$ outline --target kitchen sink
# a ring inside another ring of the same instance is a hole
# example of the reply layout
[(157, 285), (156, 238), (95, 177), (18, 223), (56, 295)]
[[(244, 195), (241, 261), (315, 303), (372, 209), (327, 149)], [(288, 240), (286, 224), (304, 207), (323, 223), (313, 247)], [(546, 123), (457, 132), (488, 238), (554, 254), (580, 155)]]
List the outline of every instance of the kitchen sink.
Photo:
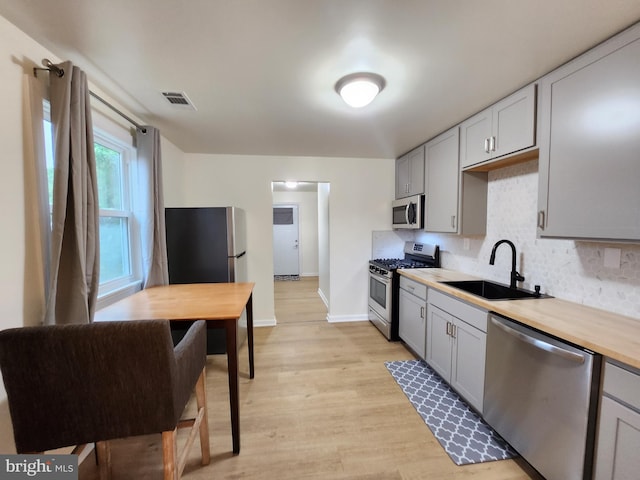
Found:
[(514, 300), (525, 299), (548, 298), (553, 298), (548, 295), (542, 294), (524, 289), (516, 288), (512, 288), (506, 285), (485, 280), (469, 280), (465, 281), (444, 281), (440, 283), (459, 289), (471, 294), (476, 295), (489, 300)]

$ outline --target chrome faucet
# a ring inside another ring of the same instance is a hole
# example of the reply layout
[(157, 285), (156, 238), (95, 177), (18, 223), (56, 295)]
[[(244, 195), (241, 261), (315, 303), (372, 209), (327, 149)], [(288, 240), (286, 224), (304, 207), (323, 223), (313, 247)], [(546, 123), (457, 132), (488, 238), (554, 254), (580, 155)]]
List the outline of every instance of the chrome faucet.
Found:
[(516, 270), (516, 250), (515, 246), (510, 240), (502, 239), (495, 243), (492, 250), (490, 257), (489, 264), (494, 265), (495, 260), (495, 256), (497, 247), (504, 243), (508, 244), (511, 248), (512, 254), (512, 265), (510, 277), (510, 288), (517, 289), (516, 282), (525, 280), (525, 277), (519, 274)]

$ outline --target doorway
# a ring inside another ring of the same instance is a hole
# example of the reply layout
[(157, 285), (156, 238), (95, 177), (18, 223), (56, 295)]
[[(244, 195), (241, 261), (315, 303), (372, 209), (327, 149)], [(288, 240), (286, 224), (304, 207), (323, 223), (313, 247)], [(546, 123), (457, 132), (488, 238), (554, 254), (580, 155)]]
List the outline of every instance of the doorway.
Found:
[[(298, 281), (279, 281), (291, 279), (277, 276), (281, 272), (276, 246), (280, 241), (274, 235), (274, 304), (277, 323), (287, 322), (286, 317), (293, 315), (291, 320), (301, 321), (303, 317), (310, 319), (314, 317), (326, 320), (328, 315), (330, 294), (329, 259), (329, 198), (330, 184), (326, 182), (306, 181), (292, 182), (272, 181), (272, 208), (288, 207), (293, 205), (298, 207), (298, 241), (299, 277), (293, 279)], [(320, 315), (304, 312), (307, 308), (314, 310)], [(294, 312), (289, 310), (288, 305), (294, 308), (298, 315), (294, 318)], [(317, 300), (316, 307), (310, 306)]]

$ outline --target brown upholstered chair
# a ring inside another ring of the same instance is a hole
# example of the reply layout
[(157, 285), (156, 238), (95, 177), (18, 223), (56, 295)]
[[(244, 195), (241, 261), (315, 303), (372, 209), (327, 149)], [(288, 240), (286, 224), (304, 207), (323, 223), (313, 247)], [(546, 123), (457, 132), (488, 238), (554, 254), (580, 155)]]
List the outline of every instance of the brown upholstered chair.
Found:
[[(199, 430), (203, 466), (209, 463), (210, 455), (205, 391), (206, 325), (203, 321), (195, 322), (175, 348), (171, 338), (169, 322), (158, 320), (143, 321), (107, 322), (77, 325), (14, 328), (0, 332), (0, 365), (8, 399), (17, 453), (39, 453), (58, 448), (95, 442), (101, 478), (110, 478), (111, 463), (108, 440), (162, 432), (164, 480), (180, 478), (186, 460), (186, 451), (192, 444)], [(179, 420), (195, 386), (198, 411), (196, 418), (183, 421)], [(190, 426), (191, 431), (179, 460), (176, 442), (177, 427)]]

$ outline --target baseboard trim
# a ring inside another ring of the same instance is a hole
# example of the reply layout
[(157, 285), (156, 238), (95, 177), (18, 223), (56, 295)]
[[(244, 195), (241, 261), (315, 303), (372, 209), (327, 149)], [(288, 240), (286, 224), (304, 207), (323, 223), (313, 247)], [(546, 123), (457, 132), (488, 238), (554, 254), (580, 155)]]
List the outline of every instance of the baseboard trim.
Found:
[(272, 319), (266, 319), (254, 320), (253, 325), (254, 323), (254, 327), (269, 327), (276, 326), (277, 323), (275, 318), (270, 318)]
[(369, 320), (368, 315), (363, 314), (349, 315), (333, 315), (327, 314), (327, 321), (330, 323), (335, 323), (356, 322), (367, 321)]
[(321, 289), (319, 287), (317, 291), (317, 292), (321, 299), (325, 305), (328, 311), (329, 309), (329, 304), (328, 300)]

